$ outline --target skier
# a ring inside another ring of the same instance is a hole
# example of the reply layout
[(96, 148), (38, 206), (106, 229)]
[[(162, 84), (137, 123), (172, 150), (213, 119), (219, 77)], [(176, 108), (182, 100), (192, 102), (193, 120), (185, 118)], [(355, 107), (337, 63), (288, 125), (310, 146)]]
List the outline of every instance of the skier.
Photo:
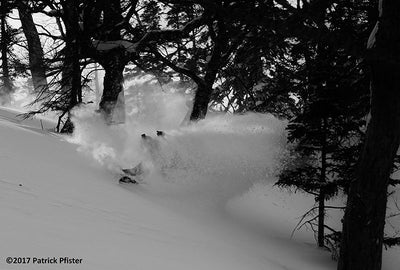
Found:
[[(141, 139), (142, 145), (145, 155), (147, 154), (152, 163), (157, 163), (158, 158), (159, 160), (160, 145), (159, 141), (145, 134), (141, 134)], [(122, 169), (122, 171), (125, 175), (118, 181), (125, 183), (138, 183), (135, 179), (143, 177), (148, 171), (149, 165), (142, 165), (145, 163), (141, 160), (135, 167), (126, 169)], [(157, 137), (164, 137), (165, 133), (162, 131), (157, 131)]]

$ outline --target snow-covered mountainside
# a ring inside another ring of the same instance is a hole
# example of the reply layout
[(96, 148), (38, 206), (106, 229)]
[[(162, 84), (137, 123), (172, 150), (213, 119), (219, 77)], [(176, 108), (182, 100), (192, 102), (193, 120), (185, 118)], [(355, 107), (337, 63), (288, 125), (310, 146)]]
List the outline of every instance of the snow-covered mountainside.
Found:
[[(284, 124), (271, 117), (252, 115), (237, 117), (216, 117), (185, 128), (175, 129), (166, 127), (166, 136), (160, 139), (157, 157), (145, 152), (140, 144), (140, 133), (145, 132), (156, 138), (154, 126), (141, 126), (136, 123), (129, 123), (124, 127), (107, 128), (94, 116), (81, 113), (76, 120), (77, 134), (71, 139), (48, 132), (53, 123), (37, 119), (21, 121), (16, 115), (20, 112), (0, 108), (0, 255), (0, 269), (83, 269), (88, 270), (123, 269), (230, 269), (290, 270), (336, 269), (329, 253), (316, 248), (310, 232), (303, 231), (290, 238), (290, 234), (302, 212), (314, 204), (313, 198), (298, 194), (289, 194), (272, 186), (278, 157), (281, 151)], [(120, 168), (137, 164), (142, 161), (147, 169), (147, 174), (139, 185), (118, 184)], [(392, 249), (385, 257), (384, 270), (397, 269), (399, 249)], [(27, 264), (6, 264), (6, 257), (31, 259)], [(67, 256), (71, 261), (59, 260)]]

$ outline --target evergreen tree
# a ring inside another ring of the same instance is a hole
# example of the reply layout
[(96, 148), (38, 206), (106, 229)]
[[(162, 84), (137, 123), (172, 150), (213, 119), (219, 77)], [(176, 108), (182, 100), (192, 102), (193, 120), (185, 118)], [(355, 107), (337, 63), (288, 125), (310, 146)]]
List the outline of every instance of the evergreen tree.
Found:
[(325, 247), (325, 201), (335, 195), (339, 189), (347, 189), (363, 137), (363, 131), (368, 104), (367, 79), (362, 56), (362, 45), (365, 40), (367, 25), (365, 11), (357, 11), (356, 4), (338, 0), (335, 4), (315, 5), (316, 13), (305, 13), (304, 19), (304, 28), (296, 30), (291, 51), (293, 65), (297, 66), (294, 74), (290, 76), (291, 91), (299, 99), (298, 103), (299, 109), (295, 117), (291, 119), (288, 128), (290, 142), (295, 143), (294, 154), (297, 158), (294, 162), (287, 164), (280, 176), (278, 185), (295, 187), (315, 195), (318, 203), (318, 246)]
[[(261, 80), (259, 71), (267, 68), (261, 62), (264, 56), (260, 44), (261, 37), (269, 31), (270, 35), (275, 35), (273, 29), (281, 20), (280, 12), (281, 8), (272, 1), (223, 1), (219, 2), (207, 1), (181, 1), (183, 6), (189, 4), (201, 11), (200, 19), (204, 21), (204, 26), (200, 31), (190, 33), (190, 38), (180, 40), (180, 44), (174, 52), (165, 54), (160, 52), (161, 47), (152, 50), (156, 57), (165, 65), (177, 72), (190, 78), (196, 83), (197, 87), (195, 94), (193, 108), (190, 119), (194, 121), (204, 118), (211, 102), (215, 104), (223, 104), (226, 97), (234, 94), (241, 111), (247, 110), (249, 106), (242, 106), (249, 101), (252, 96), (248, 94)], [(252, 80), (249, 76), (250, 72), (250, 62), (247, 62), (248, 71), (246, 71), (246, 61), (251, 58), (259, 62), (257, 73)], [(171, 23), (176, 23), (177, 17), (175, 12), (168, 18)], [(246, 79), (246, 83), (239, 84), (241, 79)], [(237, 73), (240, 64), (244, 69)], [(259, 44), (253, 44), (257, 39)], [(164, 1), (176, 3), (178, 1)], [(190, 11), (186, 13), (189, 18)]]

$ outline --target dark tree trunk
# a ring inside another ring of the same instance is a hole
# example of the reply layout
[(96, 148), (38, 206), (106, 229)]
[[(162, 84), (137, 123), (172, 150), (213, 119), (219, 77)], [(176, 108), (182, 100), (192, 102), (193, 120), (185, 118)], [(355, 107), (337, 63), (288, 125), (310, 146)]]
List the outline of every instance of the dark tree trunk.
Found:
[(318, 197), (318, 204), (319, 202), (318, 211), (318, 233), (317, 237), (318, 245), (319, 247), (323, 247), (325, 246), (324, 241), (324, 232), (325, 206), (325, 197), (324, 190), (322, 189), (320, 189), (320, 193)]
[(197, 88), (196, 93), (194, 98), (192, 111), (190, 117), (190, 121), (195, 121), (200, 120), (205, 118), (208, 110), (208, 104), (210, 103), (213, 90), (213, 85), (216, 79), (218, 70), (220, 67), (221, 51), (219, 47), (222, 45), (217, 45), (214, 49), (213, 53), (209, 62), (206, 68), (206, 74), (202, 83), (197, 83)]
[[(125, 105), (123, 89), (123, 84), (124, 80), (123, 73), (125, 67), (128, 61), (124, 48), (116, 48), (108, 51), (102, 52), (97, 55), (97, 60), (103, 67), (105, 71), (103, 86), (103, 92), (99, 106), (100, 110), (108, 124), (117, 124), (125, 122)], [(106, 30), (99, 34), (99, 39), (107, 41), (121, 39), (121, 27), (116, 25), (120, 24), (122, 17), (121, 0), (100, 0), (104, 15), (103, 24)]]
[(96, 104), (98, 104), (100, 99), (100, 83), (99, 79), (98, 64), (96, 63), (94, 67), (95, 69), (94, 73), (95, 79), (94, 78), (95, 82), (95, 90), (96, 100)]
[(82, 90), (81, 79), (80, 58), (79, 54), (80, 50), (79, 35), (79, 24), (78, 26), (79, 16), (77, 8), (79, 3), (75, 0), (68, 3), (63, 3), (63, 8), (64, 12), (63, 17), (66, 32), (64, 54), (64, 60), (62, 74), (62, 80), (61, 82), (67, 97), (69, 97), (67, 112), (68, 110), (68, 118), (61, 132), (66, 133), (73, 133), (73, 124), (70, 118), (70, 110), (80, 103), (82, 102)]
[(327, 119), (325, 116), (322, 120), (321, 133), (321, 169), (320, 180), (322, 187), (319, 191), (318, 202), (319, 203), (318, 210), (319, 211), (318, 216), (318, 236), (317, 238), (319, 247), (325, 247), (324, 241), (325, 237), (324, 233), (325, 221), (325, 191), (323, 186), (326, 182), (327, 160)]
[[(0, 21), (1, 27), (1, 40), (0, 44), (1, 48), (2, 72), (2, 80), (3, 84), (0, 93), (0, 98), (1, 98), (0, 102), (3, 104), (8, 103), (10, 99), (10, 95), (12, 91), (13, 86), (11, 81), (9, 68), (8, 57), (8, 39), (9, 41), (7, 30), (6, 18), (6, 14), (2, 13), (0, 18), (1, 22)], [(3, 4), (1, 7), (3, 8)]]
[(211, 100), (211, 96), (213, 92), (213, 85), (217, 77), (218, 72), (221, 67), (222, 57), (222, 53), (227, 45), (227, 40), (225, 26), (224, 22), (220, 18), (217, 22), (217, 29), (214, 29), (214, 25), (209, 25), (210, 35), (214, 43), (214, 46), (211, 54), (210, 59), (207, 64), (204, 78), (204, 82), (201, 84), (197, 83), (197, 88), (195, 96), (191, 115), (190, 116), (190, 121), (196, 121), (205, 118), (208, 110), (208, 105)]
[(75, 41), (66, 46), (65, 61), (65, 68), (63, 72), (63, 76), (65, 76), (68, 83), (67, 86), (70, 87), (70, 97), (69, 108), (71, 109), (78, 104), (82, 102), (82, 92), (81, 77), (81, 73), (79, 57), (79, 48)]
[(103, 87), (103, 92), (99, 107), (105, 118), (107, 123), (112, 124), (123, 123), (125, 119), (125, 113), (123, 93), (123, 73), (126, 63), (125, 54), (123, 49), (115, 49), (108, 52), (99, 63), (104, 67), (105, 73)]
[(205, 118), (208, 110), (208, 105), (211, 99), (212, 89), (212, 85), (200, 84), (199, 84), (197, 88), (196, 93), (194, 99), (193, 108), (190, 117), (190, 121), (196, 121)]
[(37, 30), (28, 6), (26, 1), (18, 2), (18, 10), (20, 19), (24, 34), (27, 40), (29, 56), (29, 64), (31, 72), (34, 89), (35, 92), (38, 93), (47, 88), (46, 70), (44, 62), (44, 55), (43, 51)]
[(343, 226), (343, 232), (338, 269), (343, 270), (361, 269), (366, 270), (381, 270), (382, 258), (382, 246), (385, 220), (387, 196), (387, 188), (396, 152), (399, 146), (400, 138), (400, 49), (400, 2), (395, 0), (383, 0), (383, 10), (374, 46), (369, 51), (369, 58), (371, 69), (371, 118), (367, 131), (366, 141), (359, 162), (354, 181), (351, 183)]

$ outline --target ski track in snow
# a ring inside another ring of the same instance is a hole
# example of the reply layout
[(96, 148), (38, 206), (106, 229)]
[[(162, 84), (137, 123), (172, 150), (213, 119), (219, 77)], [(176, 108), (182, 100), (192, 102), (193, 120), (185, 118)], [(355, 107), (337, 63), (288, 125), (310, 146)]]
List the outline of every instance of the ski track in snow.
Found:
[[(282, 137), (273, 130), (257, 130), (257, 121), (251, 124), (252, 117), (242, 118), (243, 122), (228, 118), (225, 127), (220, 125), (222, 119), (203, 123), (201, 129), (194, 127), (177, 130), (171, 129), (167, 131), (167, 143), (161, 145), (161, 155), (157, 162), (149, 162), (150, 172), (140, 185), (118, 185), (117, 165), (121, 166), (137, 162), (141, 151), (137, 140), (141, 131), (130, 129), (119, 135), (123, 140), (113, 141), (116, 131), (107, 131), (95, 121), (82, 128), (92, 131), (74, 139), (79, 146), (66, 142), (64, 138), (50, 134), (40, 127), (44, 124), (35, 119), (21, 122), (15, 119), (17, 112), (0, 108), (0, 188), (1, 218), (0, 241), (0, 269), (120, 269), (175, 269), (255, 269), (272, 270), (287, 269), (294, 270), (335, 269), (335, 262), (331, 261), (329, 253), (317, 249), (309, 232), (299, 233), (299, 239), (290, 239), (291, 230), (297, 221), (299, 209), (308, 208), (313, 199), (298, 195), (291, 196), (272, 187), (273, 178), (265, 182), (262, 178), (272, 174), (275, 168), (271, 167), (266, 171), (262, 163), (266, 161), (273, 163)], [(82, 265), (7, 265), (4, 259), (8, 257), (74, 257), (83, 259)], [(385, 254), (385, 270), (394, 270), (397, 262), (394, 258), (398, 249)], [(249, 144), (241, 134), (246, 128), (250, 128), (249, 134), (255, 134)], [(98, 145), (104, 145), (103, 155), (92, 155)], [(258, 146), (266, 138), (275, 145)], [(114, 162), (115, 166), (103, 166), (106, 161)], [(91, 134), (95, 134), (102, 139), (97, 142)], [(242, 125), (236, 129), (231, 129), (232, 124)], [(115, 157), (108, 155), (110, 150), (115, 152)], [(233, 153), (237, 154), (230, 160), (226, 159)], [(45, 129), (52, 126), (47, 121)], [(266, 149), (269, 155), (263, 156)]]

